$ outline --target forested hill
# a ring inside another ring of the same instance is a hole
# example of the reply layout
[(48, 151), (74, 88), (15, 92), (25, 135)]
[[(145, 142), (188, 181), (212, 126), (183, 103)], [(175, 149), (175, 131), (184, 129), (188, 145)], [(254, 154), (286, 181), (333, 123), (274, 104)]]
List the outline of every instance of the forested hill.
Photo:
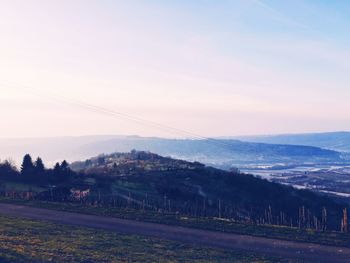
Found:
[(228, 169), (235, 166), (241, 167), (247, 165), (292, 164), (315, 163), (324, 163), (345, 162), (344, 155), (338, 152), (331, 150), (327, 150), (311, 146), (272, 144), (245, 142), (237, 140), (199, 140), (177, 139), (147, 138), (135, 137), (115, 138), (88, 144), (83, 147), (85, 152), (91, 152), (96, 151), (108, 153), (116, 149), (120, 152), (129, 151), (133, 149), (150, 151), (165, 156), (192, 161), (198, 161), (205, 164), (219, 168)]
[[(167, 158), (151, 153), (134, 151), (130, 153), (118, 153), (107, 155), (103, 155), (80, 162), (72, 163), (71, 168), (77, 171), (83, 172), (86, 177), (97, 178), (103, 177), (109, 182), (105, 184), (105, 193), (116, 194), (124, 196), (130, 196), (139, 202), (152, 199), (153, 204), (162, 208), (178, 210), (201, 214), (207, 213), (212, 216), (235, 217), (242, 219), (261, 221), (272, 220), (277, 223), (296, 226), (300, 216), (300, 210), (304, 211), (304, 216), (308, 214), (309, 224), (316, 224), (321, 221), (323, 208), (328, 210), (328, 224), (334, 228), (338, 228), (342, 213), (342, 209), (346, 204), (340, 204), (330, 198), (313, 193), (307, 190), (300, 190), (259, 179), (247, 174), (241, 174), (237, 171), (229, 172), (205, 166), (201, 164)], [(265, 216), (270, 213), (269, 219)]]
[(338, 229), (346, 205), (328, 197), (319, 195), (307, 190), (299, 190), (286, 186), (270, 182), (245, 174), (241, 174), (238, 170), (226, 171), (206, 166), (197, 162), (191, 162), (164, 157), (148, 152), (132, 151), (128, 153), (116, 153), (108, 155), (102, 155), (69, 165), (66, 161), (58, 163), (52, 168), (46, 168), (45, 164), (39, 156), (34, 162), (29, 154), (25, 155), (20, 168), (15, 167), (10, 161), (0, 162), (0, 196), (8, 198), (65, 202), (76, 202), (80, 204), (113, 208), (117, 207), (125, 209), (133, 208), (143, 211), (148, 210), (162, 214), (170, 213), (178, 216), (205, 217), (217, 218), (253, 224), (273, 224), (313, 229)]

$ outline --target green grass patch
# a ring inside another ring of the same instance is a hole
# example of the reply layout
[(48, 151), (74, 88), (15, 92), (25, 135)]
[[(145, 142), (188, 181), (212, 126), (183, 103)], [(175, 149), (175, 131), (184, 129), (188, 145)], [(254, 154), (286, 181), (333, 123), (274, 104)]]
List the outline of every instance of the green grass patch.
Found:
[(0, 185), (0, 189), (4, 191), (9, 191), (24, 192), (31, 191), (36, 192), (40, 192), (45, 190), (47, 189), (38, 186), (34, 184), (33, 185), (24, 183), (8, 182), (4, 183), (1, 183)]
[(157, 239), (131, 235), (122, 235), (112, 232), (63, 225), (31, 220), (0, 216), (0, 261), (3, 262), (291, 262), (293, 261), (275, 258), (244, 252), (231, 252), (190, 245), (186, 245), (175, 242), (164, 241)]

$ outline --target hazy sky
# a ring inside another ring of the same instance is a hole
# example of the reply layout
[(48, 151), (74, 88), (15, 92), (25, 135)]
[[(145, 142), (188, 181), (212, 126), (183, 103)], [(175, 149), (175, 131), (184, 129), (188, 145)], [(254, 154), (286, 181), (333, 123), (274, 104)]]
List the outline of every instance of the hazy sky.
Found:
[[(350, 1), (295, 1), (246, 0), (238, 1), (145, 1), (59, 0), (55, 1), (13, 0), (0, 0), (0, 110), (1, 128), (0, 137), (14, 137), (101, 134), (132, 134), (162, 136), (178, 136), (125, 120), (104, 115), (67, 103), (63, 100), (51, 100), (55, 94), (74, 100), (99, 106), (206, 136), (350, 130)], [(34, 87), (35, 92), (25, 87)]]

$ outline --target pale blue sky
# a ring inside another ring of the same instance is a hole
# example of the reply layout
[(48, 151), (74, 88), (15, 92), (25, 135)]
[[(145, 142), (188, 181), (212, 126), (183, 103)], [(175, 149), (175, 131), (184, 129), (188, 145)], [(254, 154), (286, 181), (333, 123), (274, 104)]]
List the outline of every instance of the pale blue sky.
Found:
[[(68, 98), (105, 107), (149, 120), (194, 132), (206, 136), (220, 136), (342, 130), (350, 130), (350, 73), (350, 1), (271, 1), (265, 0), (203, 1), (70, 1), (0, 0), (0, 117), (2, 121), (1, 137), (46, 136), (100, 134), (131, 134), (165, 136), (173, 135), (124, 120), (114, 119), (64, 103), (50, 100), (51, 94), (62, 94)], [(40, 96), (27, 92), (23, 86), (33, 87), (39, 90)]]

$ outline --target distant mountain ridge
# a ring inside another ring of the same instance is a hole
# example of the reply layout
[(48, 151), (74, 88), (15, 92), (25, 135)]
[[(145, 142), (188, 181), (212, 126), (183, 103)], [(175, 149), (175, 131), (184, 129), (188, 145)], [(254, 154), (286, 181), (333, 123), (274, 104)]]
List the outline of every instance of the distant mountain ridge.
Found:
[(233, 139), (237, 139), (250, 142), (256, 142), (274, 144), (299, 145), (304, 145), (318, 147), (343, 152), (350, 152), (350, 132), (344, 131), (342, 132), (338, 132), (316, 133), (294, 134), (269, 135), (263, 136), (248, 136), (232, 137)]
[(151, 137), (127, 136), (117, 136), (110, 135), (104, 136), (63, 137), (55, 138), (31, 139), (0, 139), (0, 158), (4, 159), (8, 157), (12, 157), (19, 163), (25, 153), (30, 153), (34, 156), (41, 156), (48, 163), (52, 164), (57, 160), (66, 159), (71, 162), (79, 160), (83, 160), (102, 153), (106, 154), (116, 152), (128, 152), (134, 149), (141, 151), (150, 151), (165, 156), (192, 161), (198, 161), (205, 164), (221, 168), (228, 169), (233, 166), (242, 166), (254, 164), (289, 164), (312, 163), (331, 163), (344, 161), (344, 154), (331, 150), (322, 149), (317, 147), (296, 145), (259, 143), (253, 142), (246, 142), (230, 139), (199, 140), (185, 139), (170, 139)]

